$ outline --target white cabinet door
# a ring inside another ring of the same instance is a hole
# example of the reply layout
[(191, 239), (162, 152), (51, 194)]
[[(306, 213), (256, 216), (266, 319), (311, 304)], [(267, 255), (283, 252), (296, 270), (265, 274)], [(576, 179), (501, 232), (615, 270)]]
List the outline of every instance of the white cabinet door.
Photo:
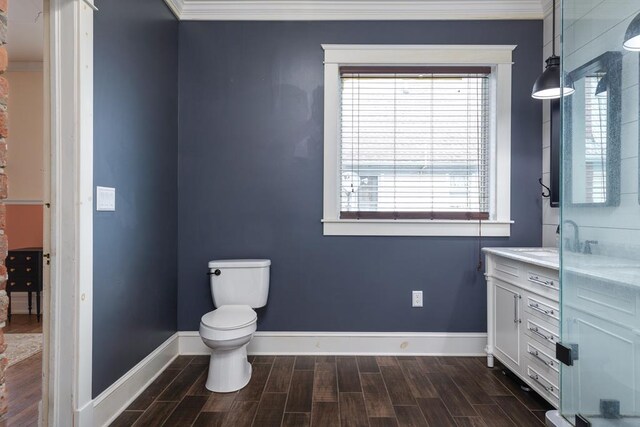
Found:
[(495, 292), (494, 291), (495, 329), (495, 349), (504, 355), (501, 360), (515, 370), (520, 366), (520, 339), (521, 317), (521, 295), (517, 288), (498, 280), (494, 280)]
[(563, 411), (569, 413), (596, 414), (600, 413), (600, 399), (611, 399), (619, 401), (621, 415), (636, 417), (640, 414), (639, 375), (637, 368), (640, 364), (640, 359), (637, 355), (639, 347), (637, 333), (630, 327), (607, 320), (616, 317), (613, 309), (605, 319), (566, 305), (563, 308), (563, 341), (578, 344), (578, 358), (571, 367), (562, 366), (562, 375)]

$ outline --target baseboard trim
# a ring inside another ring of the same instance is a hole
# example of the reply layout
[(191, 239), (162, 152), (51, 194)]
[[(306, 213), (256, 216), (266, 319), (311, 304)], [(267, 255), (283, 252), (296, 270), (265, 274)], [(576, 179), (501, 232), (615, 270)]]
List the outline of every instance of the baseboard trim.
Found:
[[(487, 333), (462, 333), (378, 332), (365, 333), (361, 332), (279, 332), (257, 331), (248, 347), (248, 354), (255, 355), (413, 355), (446, 356), (481, 356), (486, 354), (484, 350), (487, 340)], [(210, 354), (210, 350), (203, 343), (197, 331), (179, 331), (179, 354), (184, 355)]]
[(179, 354), (179, 334), (175, 333), (123, 376), (93, 400), (93, 425), (98, 426), (109, 425), (138, 395), (143, 392)]
[[(29, 314), (28, 305), (28, 292), (17, 292), (11, 294), (11, 314)], [(36, 298), (36, 294), (34, 291), (32, 294), (32, 312), (31, 314), (35, 315), (37, 310), (36, 309), (37, 303)], [(44, 295), (41, 291), (40, 297), (41, 303), (41, 309), (43, 308)]]

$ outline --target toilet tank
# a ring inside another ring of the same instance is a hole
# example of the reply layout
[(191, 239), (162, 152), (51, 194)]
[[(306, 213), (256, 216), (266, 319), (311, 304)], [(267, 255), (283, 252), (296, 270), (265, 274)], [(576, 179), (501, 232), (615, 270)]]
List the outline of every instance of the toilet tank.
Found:
[(209, 269), (211, 290), (214, 306), (219, 307), (223, 305), (248, 305), (254, 308), (259, 308), (265, 306), (267, 302), (269, 287), (269, 276), (271, 261), (264, 259), (231, 259), (227, 260), (218, 260), (210, 261), (208, 265)]

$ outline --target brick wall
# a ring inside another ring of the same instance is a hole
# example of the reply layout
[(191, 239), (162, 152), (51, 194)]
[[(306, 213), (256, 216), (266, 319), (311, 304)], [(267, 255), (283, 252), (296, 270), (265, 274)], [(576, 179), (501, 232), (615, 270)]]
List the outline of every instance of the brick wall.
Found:
[[(6, 139), (8, 135), (8, 114), (7, 110), (9, 91), (9, 83), (3, 75), (7, 71), (8, 57), (5, 46), (7, 39), (7, 6), (8, 0), (0, 0), (0, 124), (0, 327), (4, 327), (7, 318), (8, 298), (5, 290), (7, 279), (7, 271), (5, 265), (5, 260), (7, 256), (8, 246), (7, 237), (5, 233), (6, 223), (6, 209), (3, 200), (7, 198), (7, 177), (5, 173), (7, 154), (7, 148)], [(7, 402), (5, 378), (5, 372), (8, 361), (4, 354), (6, 347), (4, 340), (4, 332), (0, 328), (0, 414), (1, 415), (7, 412)]]

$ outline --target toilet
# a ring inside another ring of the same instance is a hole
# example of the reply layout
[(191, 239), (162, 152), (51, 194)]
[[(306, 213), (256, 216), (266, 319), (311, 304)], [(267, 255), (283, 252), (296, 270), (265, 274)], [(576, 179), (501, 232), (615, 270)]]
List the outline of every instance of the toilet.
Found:
[(262, 259), (215, 260), (208, 263), (212, 298), (216, 309), (202, 316), (199, 332), (204, 344), (211, 349), (211, 355), (206, 388), (214, 392), (225, 393), (237, 391), (247, 385), (251, 377), (252, 369), (247, 360), (246, 348), (256, 330), (257, 314), (253, 309), (266, 306), (269, 288), (269, 276), (271, 261)]

